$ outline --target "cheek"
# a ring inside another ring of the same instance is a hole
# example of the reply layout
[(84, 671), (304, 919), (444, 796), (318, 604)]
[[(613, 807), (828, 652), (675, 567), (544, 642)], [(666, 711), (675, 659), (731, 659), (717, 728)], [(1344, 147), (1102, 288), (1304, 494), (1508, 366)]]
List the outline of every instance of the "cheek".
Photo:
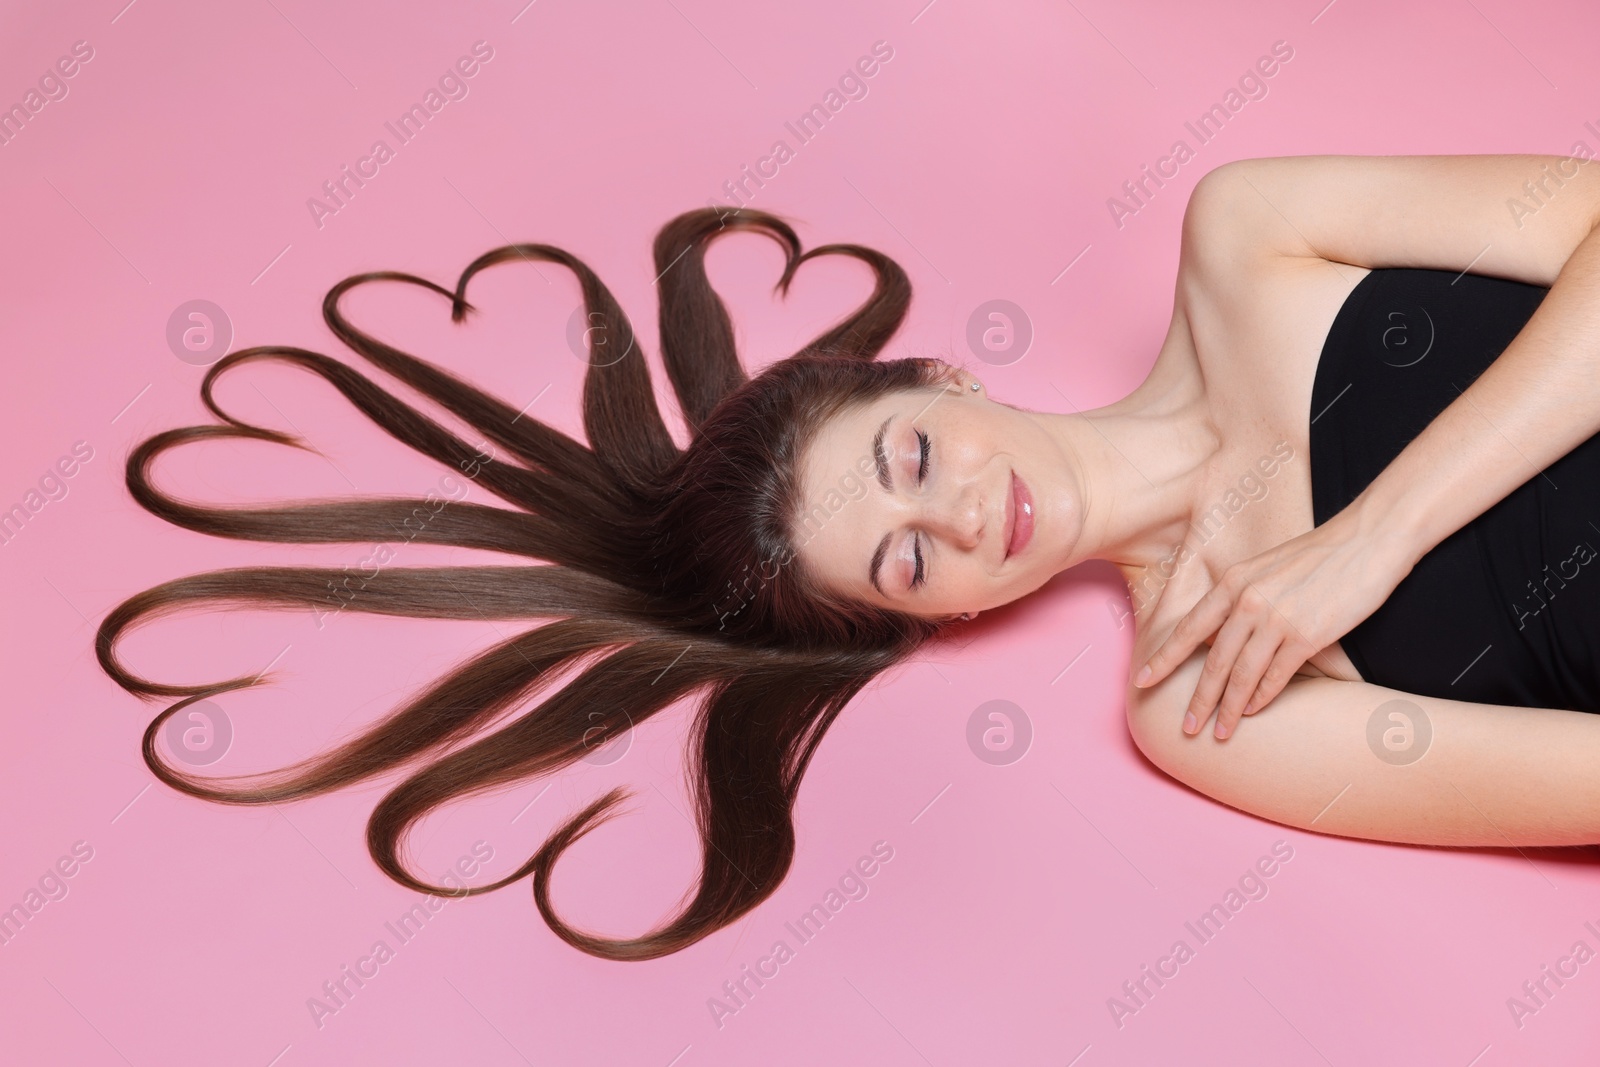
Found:
[(964, 463), (979, 468), (997, 462), (1024, 467), (1036, 464), (1041, 453), (1036, 428), (1029, 423), (1019, 421), (1019, 417), (1008, 408), (996, 407), (973, 413), (956, 422), (952, 427), (954, 443)]

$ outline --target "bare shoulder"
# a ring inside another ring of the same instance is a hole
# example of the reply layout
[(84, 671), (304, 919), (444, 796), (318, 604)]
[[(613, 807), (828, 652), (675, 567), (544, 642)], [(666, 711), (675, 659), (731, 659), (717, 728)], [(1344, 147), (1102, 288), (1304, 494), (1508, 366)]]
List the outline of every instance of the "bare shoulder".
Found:
[(1192, 195), (1185, 215), (1180, 260), (1181, 291), (1189, 301), (1191, 314), (1206, 324), (1225, 316), (1231, 324), (1269, 337), (1286, 331), (1323, 338), (1341, 303), (1371, 268), (1314, 255), (1289, 254), (1263, 240), (1257, 228), (1244, 219), (1232, 201), (1238, 193), (1201, 192), (1216, 171), (1207, 174)]
[(1239, 182), (1226, 165), (1205, 174), (1191, 195), (1184, 217), (1177, 292), (1200, 371), (1224, 421), (1268, 421), (1276, 432), (1301, 446), (1308, 431), (1306, 416), (1323, 344), (1342, 305), (1370, 269), (1313, 255), (1288, 254), (1260, 237), (1259, 226), (1246, 219), (1238, 206)]
[(1127, 685), (1127, 723), (1137, 747), (1162, 771), (1218, 801), (1275, 822), (1334, 835), (1396, 842), (1453, 846), (1572, 845), (1600, 843), (1600, 715), (1566, 710), (1483, 704), (1416, 695), (1365, 682), (1298, 676), (1267, 707), (1243, 720), (1234, 735), (1219, 742), (1208, 729), (1192, 737), (1183, 733), (1179, 723), (1195, 688), (1207, 649), (1202, 646), (1164, 680), (1144, 691)]

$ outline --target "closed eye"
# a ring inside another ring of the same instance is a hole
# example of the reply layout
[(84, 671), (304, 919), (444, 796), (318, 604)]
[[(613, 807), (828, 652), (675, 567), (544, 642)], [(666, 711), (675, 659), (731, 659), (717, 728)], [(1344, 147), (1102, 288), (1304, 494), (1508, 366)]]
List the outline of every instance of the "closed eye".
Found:
[[(871, 453), (876, 469), (876, 480), (884, 493), (893, 493), (896, 488), (889, 457), (884, 447), (884, 442), (895, 416), (891, 413), (879, 426), (871, 442)], [(881, 577), (882, 566), (897, 531), (890, 530), (878, 541), (867, 567), (867, 579), (880, 595), (889, 596)], [(919, 444), (919, 461), (917, 469), (917, 481), (919, 485), (927, 478), (931, 457), (931, 441), (928, 435), (914, 428)], [(919, 539), (914, 536), (913, 547), (915, 570), (911, 587), (921, 585), (926, 577)]]
[[(919, 484), (925, 480), (929, 463), (930, 449), (930, 441), (926, 434), (919, 430), (915, 432), (919, 441), (920, 451), (920, 461), (918, 471), (918, 480)], [(914, 552), (915, 568), (910, 587), (915, 588), (925, 583), (926, 577), (920, 545), (920, 537), (914, 536)]]

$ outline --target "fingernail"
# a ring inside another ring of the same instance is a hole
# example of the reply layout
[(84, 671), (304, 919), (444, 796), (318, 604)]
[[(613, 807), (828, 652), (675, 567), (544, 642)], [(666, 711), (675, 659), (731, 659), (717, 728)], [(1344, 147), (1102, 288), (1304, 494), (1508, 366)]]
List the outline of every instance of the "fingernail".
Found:
[(1148, 664), (1141, 668), (1136, 678), (1134, 683), (1136, 687), (1143, 687), (1154, 673)]
[(1183, 728), (1186, 733), (1192, 733), (1197, 729), (1198, 723), (1195, 714), (1191, 711), (1186, 714), (1183, 724)]
[(1226, 725), (1219, 723), (1215, 733), (1217, 740), (1225, 739), (1229, 735), (1229, 731)]
[(1246, 704), (1243, 710), (1243, 714), (1247, 715), (1251, 714), (1255, 706), (1253, 700)]

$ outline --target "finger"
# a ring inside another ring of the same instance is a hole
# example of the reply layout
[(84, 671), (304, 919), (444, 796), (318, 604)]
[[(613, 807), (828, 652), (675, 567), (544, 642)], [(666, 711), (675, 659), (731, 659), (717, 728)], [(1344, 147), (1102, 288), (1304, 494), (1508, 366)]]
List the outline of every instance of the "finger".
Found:
[(1288, 682), (1306, 661), (1305, 649), (1302, 644), (1286, 640), (1279, 648), (1272, 663), (1264, 674), (1245, 714), (1253, 714), (1266, 706), (1282, 692)]
[(1195, 734), (1205, 726), (1225, 689), (1233, 663), (1249, 638), (1255, 624), (1249, 616), (1236, 611), (1228, 619), (1217, 634), (1207, 655), (1196, 690), (1191, 699), (1183, 727), (1186, 733)]
[(1207, 593), (1177, 625), (1135, 678), (1135, 685), (1142, 688), (1155, 684), (1165, 678), (1175, 666), (1185, 661), (1199, 644), (1214, 633), (1227, 617), (1232, 607), (1232, 599), (1223, 587), (1217, 586)]
[(1257, 629), (1230, 671), (1228, 688), (1220, 703), (1217, 714), (1216, 737), (1220, 740), (1230, 736), (1242, 715), (1244, 706), (1259, 687), (1262, 676), (1274, 661), (1282, 637), (1273, 631)]

